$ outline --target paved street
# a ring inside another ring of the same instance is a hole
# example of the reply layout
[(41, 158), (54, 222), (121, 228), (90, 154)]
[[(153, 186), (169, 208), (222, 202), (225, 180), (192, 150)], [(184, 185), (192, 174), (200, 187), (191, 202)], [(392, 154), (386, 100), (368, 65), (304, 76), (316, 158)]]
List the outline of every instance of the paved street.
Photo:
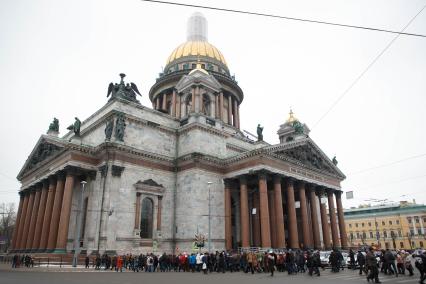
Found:
[[(79, 284), (86, 283), (101, 284), (118, 283), (122, 284), (141, 283), (184, 283), (188, 284), (195, 283), (239, 283), (243, 282), (247, 284), (252, 283), (287, 283), (291, 284), (314, 283), (367, 283), (365, 276), (360, 277), (357, 271), (346, 271), (335, 274), (328, 270), (323, 271), (321, 277), (310, 277), (306, 274), (294, 275), (289, 276), (287, 273), (276, 273), (274, 277), (270, 277), (269, 274), (261, 274), (227, 273), (224, 274), (216, 273), (205, 275), (197, 273), (147, 273), (141, 272), (137, 273), (129, 272), (119, 273), (107, 271), (100, 271), (79, 269), (75, 270), (71, 268), (40, 268), (12, 270), (1, 265), (0, 272), (0, 284), (28, 283), (33, 284), (58, 283), (65, 284), (77, 283)], [(418, 272), (413, 277), (401, 276), (399, 278), (381, 275), (380, 280), (384, 283), (390, 284), (399, 283), (418, 283)]]

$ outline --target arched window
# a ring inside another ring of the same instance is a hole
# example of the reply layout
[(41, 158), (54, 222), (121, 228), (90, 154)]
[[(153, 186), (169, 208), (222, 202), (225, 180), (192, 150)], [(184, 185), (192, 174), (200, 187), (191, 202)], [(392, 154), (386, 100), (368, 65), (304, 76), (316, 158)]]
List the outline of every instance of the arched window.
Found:
[(149, 198), (144, 198), (142, 202), (141, 213), (140, 235), (141, 238), (148, 238), (148, 239), (152, 238), (153, 224), (153, 208), (154, 210), (153, 201)]

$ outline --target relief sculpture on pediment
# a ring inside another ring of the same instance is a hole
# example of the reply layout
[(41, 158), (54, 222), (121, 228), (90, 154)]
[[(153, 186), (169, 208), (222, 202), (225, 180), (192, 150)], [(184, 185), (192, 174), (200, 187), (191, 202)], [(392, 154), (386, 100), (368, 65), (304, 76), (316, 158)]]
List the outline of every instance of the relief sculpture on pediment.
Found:
[(30, 159), (29, 164), (28, 162), (27, 170), (31, 169), (36, 165), (44, 160), (50, 156), (54, 155), (56, 153), (61, 149), (60, 147), (53, 144), (47, 143), (43, 143), (41, 144), (40, 144), (35, 152)]
[(334, 172), (323, 158), (310, 147), (307, 145), (297, 147), (280, 152), (282, 153), (279, 154), (287, 156), (302, 163), (306, 165), (314, 168), (332, 173), (334, 173)]

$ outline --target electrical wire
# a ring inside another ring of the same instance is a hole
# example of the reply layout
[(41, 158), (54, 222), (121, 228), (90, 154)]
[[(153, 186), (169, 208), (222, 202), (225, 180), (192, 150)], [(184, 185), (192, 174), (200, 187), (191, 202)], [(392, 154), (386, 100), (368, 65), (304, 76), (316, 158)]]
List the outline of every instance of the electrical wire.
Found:
[[(360, 80), (371, 68), (380, 58), (391, 46), (399, 37), (402, 33), (398, 33), (372, 61), (355, 79), (349, 86), (332, 104), (328, 109), (319, 119), (313, 126), (311, 129), (311, 131), (331, 112), (334, 108), (349, 92)], [(405, 26), (401, 31), (402, 32), (408, 28), (408, 27), (417, 17), (426, 7), (426, 5), (422, 7), (422, 8)]]
[(248, 11), (241, 10), (216, 7), (182, 3), (173, 2), (169, 1), (147, 0), (140, 0), (143, 2), (148, 2), (152, 3), (179, 6), (203, 9), (219, 11), (223, 12), (227, 12), (243, 14), (281, 19), (294, 21), (298, 21), (310, 23), (328, 25), (341, 27), (346, 28), (362, 29), (366, 30), (396, 34), (401, 35), (411, 36), (422, 37), (426, 38), (426, 35), (420, 34), (400, 32), (391, 30), (370, 27), (337, 23), (317, 20), (293, 17), (264, 13)]
[(426, 153), (423, 153), (423, 154), (412, 156), (398, 160), (384, 164), (383, 164), (376, 166), (355, 171), (348, 174), (349, 175), (355, 175), (373, 170), (378, 169), (385, 167), (386, 167), (400, 163), (410, 160), (420, 158), (426, 156)]

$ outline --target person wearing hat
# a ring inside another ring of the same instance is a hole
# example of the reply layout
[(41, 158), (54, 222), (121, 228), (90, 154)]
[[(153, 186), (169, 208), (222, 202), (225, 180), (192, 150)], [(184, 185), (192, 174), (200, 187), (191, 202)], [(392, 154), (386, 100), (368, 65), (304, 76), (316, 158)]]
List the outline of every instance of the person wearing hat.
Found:
[(367, 277), (367, 281), (369, 282), (369, 281), (374, 279), (375, 281), (375, 283), (381, 283), (378, 276), (379, 274), (377, 263), (377, 260), (372, 247), (369, 247), (369, 251), (367, 253), (366, 259), (367, 267), (368, 271), (369, 269), (369, 273)]

